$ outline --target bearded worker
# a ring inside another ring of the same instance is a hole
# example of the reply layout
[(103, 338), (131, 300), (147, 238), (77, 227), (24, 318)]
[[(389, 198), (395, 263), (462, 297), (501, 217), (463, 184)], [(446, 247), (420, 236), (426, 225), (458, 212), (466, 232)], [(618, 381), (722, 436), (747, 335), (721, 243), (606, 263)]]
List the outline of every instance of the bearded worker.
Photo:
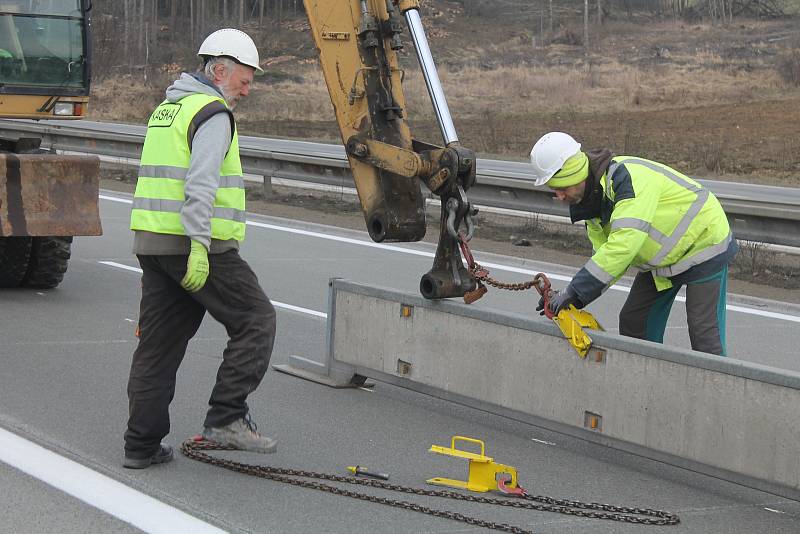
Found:
[(276, 334), (276, 312), (250, 267), (239, 255), (239, 247), (245, 236), (245, 191), (233, 111), (240, 99), (249, 94), (255, 71), (260, 71), (258, 51), (250, 36), (236, 29), (221, 29), (207, 36), (198, 53), (204, 63), (202, 72), (182, 75), (166, 90), (166, 98), (153, 112), (148, 123), (131, 217), (131, 229), (135, 231), (134, 250), (143, 271), (139, 322), (140, 340), (133, 355), (128, 385), (129, 417), (125, 440), (124, 467), (139, 469), (173, 460), (173, 447), (160, 442), (170, 432), (169, 405), (174, 396), (177, 370), (207, 311), (224, 326), (230, 338), (222, 356), (202, 432), (203, 438), (239, 449), (267, 453), (276, 451), (276, 441), (259, 433), (253, 423), (246, 400), (262, 381), (270, 359)]

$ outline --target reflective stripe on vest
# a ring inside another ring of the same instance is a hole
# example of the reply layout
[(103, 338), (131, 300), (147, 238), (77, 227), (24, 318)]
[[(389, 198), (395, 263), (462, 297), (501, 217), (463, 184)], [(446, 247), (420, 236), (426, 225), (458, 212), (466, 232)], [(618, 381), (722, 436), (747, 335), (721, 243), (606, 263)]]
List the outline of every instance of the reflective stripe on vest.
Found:
[[(645, 233), (660, 246), (659, 251), (645, 263), (634, 266), (641, 270), (648, 271), (653, 270), (657, 276), (667, 277), (674, 276), (727, 250), (732, 238), (731, 232), (721, 243), (713, 245), (686, 259), (664, 267), (658, 266), (674, 250), (686, 234), (694, 220), (702, 210), (710, 196), (708, 190), (699, 187), (667, 169), (659, 166), (649, 161), (637, 158), (627, 158), (621, 162), (612, 162), (605, 176), (606, 191), (613, 191), (610, 178), (620, 165), (629, 163), (643, 166), (670, 180), (677, 185), (691, 192), (696, 194), (696, 198), (673, 230), (670, 235), (666, 235), (644, 220), (632, 218), (617, 219), (612, 222), (611, 231), (624, 228), (634, 229)], [(602, 281), (608, 280), (610, 275), (594, 262), (594, 270), (587, 263), (587, 269), (597, 278)], [(598, 276), (597, 270), (602, 272), (604, 276)]]
[[(139, 168), (139, 176), (150, 178), (161, 178), (185, 181), (186, 176), (188, 173), (188, 169), (163, 165), (159, 166), (153, 165), (144, 165)], [(243, 176), (231, 175), (233, 176), (219, 176), (219, 188), (244, 188), (244, 181)]]
[[(151, 115), (141, 159), (141, 163), (131, 217), (131, 229), (165, 234), (186, 235), (180, 216), (185, 200), (185, 183), (191, 158), (190, 131), (194, 131), (206, 119), (218, 112), (220, 108), (228, 109), (223, 99), (206, 94), (196, 94), (185, 97), (178, 102), (163, 102)], [(214, 200), (210, 223), (212, 238), (223, 240), (234, 239), (242, 242), (245, 232), (245, 200), (244, 181), (239, 157), (238, 134), (232, 122), (232, 137), (229, 149), (221, 165), (218, 186)]]
[(601, 267), (592, 259), (590, 258), (584, 266), (591, 275), (607, 286), (611, 284), (616, 278)]
[[(132, 209), (138, 209), (156, 212), (171, 213), (175, 213), (179, 214), (184, 204), (182, 200), (155, 199), (143, 198), (134, 198)], [(215, 207), (214, 206), (212, 218), (230, 220), (243, 223), (246, 221), (245, 211), (232, 208)]]
[(686, 259), (669, 266), (654, 269), (655, 275), (667, 278), (678, 275), (699, 264), (725, 252), (733, 239), (733, 235), (730, 231), (726, 238), (720, 243), (713, 245)]

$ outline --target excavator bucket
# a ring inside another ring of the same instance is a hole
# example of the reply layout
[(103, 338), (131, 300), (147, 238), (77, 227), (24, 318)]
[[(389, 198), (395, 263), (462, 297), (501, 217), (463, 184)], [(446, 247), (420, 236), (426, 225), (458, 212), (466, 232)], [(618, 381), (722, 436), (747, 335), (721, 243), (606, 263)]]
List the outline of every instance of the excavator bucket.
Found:
[(98, 204), (99, 192), (99, 161), (98, 157), (49, 154), (24, 154), (0, 153), (0, 237), (21, 236), (90, 236), (102, 234)]

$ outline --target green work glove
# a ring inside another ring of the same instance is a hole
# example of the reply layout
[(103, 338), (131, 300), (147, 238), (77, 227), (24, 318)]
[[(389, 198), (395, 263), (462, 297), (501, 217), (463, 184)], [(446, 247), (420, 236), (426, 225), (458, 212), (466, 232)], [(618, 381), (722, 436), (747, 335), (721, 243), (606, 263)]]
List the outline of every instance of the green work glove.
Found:
[(208, 259), (208, 252), (204, 245), (198, 241), (192, 240), (190, 253), (188, 257), (186, 274), (181, 282), (181, 286), (188, 291), (193, 293), (200, 290), (205, 284), (210, 271)]

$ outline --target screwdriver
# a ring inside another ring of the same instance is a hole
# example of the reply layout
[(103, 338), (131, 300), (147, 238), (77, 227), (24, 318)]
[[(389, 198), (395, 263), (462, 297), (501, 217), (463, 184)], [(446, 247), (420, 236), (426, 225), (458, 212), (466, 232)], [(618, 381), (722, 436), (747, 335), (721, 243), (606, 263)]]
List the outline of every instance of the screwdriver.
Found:
[(360, 466), (349, 466), (346, 468), (356, 476), (365, 476), (383, 480), (389, 480), (389, 475), (387, 474), (369, 471), (368, 469)]

